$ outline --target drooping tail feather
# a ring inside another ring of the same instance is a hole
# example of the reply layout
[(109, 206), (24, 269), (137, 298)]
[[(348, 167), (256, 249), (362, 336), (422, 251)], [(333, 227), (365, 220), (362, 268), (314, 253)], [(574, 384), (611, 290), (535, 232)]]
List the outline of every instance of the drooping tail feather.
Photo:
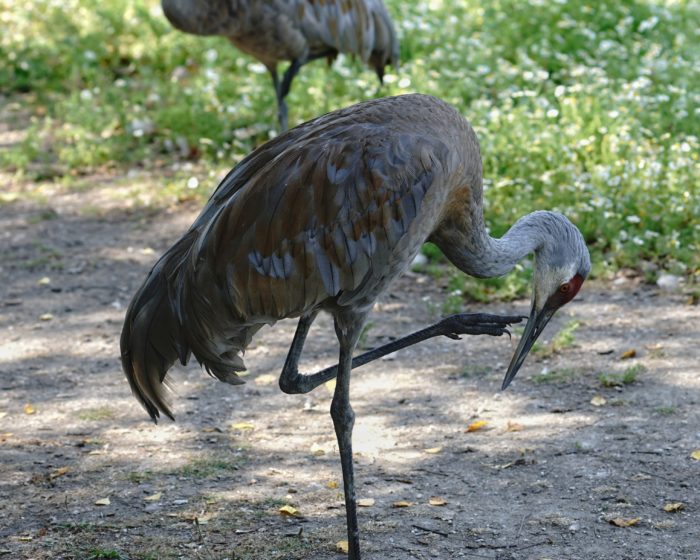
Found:
[(196, 237), (195, 232), (190, 232), (161, 257), (133, 298), (126, 313), (120, 342), (122, 367), (134, 394), (155, 422), (162, 412), (173, 419), (165, 391), (165, 379), (167, 372), (178, 358), (184, 366), (189, 357), (189, 350), (182, 327), (179, 321), (169, 293), (168, 280), (183, 262)]

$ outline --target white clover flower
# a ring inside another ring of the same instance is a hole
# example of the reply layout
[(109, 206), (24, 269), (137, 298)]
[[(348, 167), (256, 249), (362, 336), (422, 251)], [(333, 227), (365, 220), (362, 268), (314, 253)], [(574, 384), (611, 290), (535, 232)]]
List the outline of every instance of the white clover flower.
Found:
[(634, 215), (630, 215), (626, 217), (626, 221), (630, 223), (636, 224), (641, 222), (641, 220), (639, 216)]

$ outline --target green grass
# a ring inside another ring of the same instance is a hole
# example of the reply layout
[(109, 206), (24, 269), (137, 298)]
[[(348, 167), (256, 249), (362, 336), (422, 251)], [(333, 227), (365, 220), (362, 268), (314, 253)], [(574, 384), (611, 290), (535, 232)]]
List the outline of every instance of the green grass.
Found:
[[(542, 207), (562, 211), (581, 228), (593, 253), (593, 274), (605, 276), (621, 267), (638, 267), (642, 259), (690, 277), (700, 268), (700, 139), (700, 51), (697, 47), (700, 10), (698, 2), (650, 0), (544, 2), (518, 0), (405, 2), (386, 0), (401, 37), (401, 70), (388, 75), (381, 90), (372, 72), (344, 56), (329, 70), (321, 60), (302, 69), (289, 97), (291, 125), (370, 97), (418, 91), (435, 95), (457, 106), (478, 131), (484, 160), (487, 223), (494, 235), (501, 235), (520, 214)], [(229, 168), (267, 138), (275, 125), (274, 98), (269, 78), (258, 63), (231, 47), (225, 39), (196, 37), (176, 31), (165, 20), (156, 0), (35, 0), (24, 2), (0, 0), (3, 26), (13, 32), (0, 34), (0, 89), (9, 122), (27, 121), (26, 136), (0, 152), (0, 166), (28, 178), (54, 180), (104, 169), (124, 174), (131, 168), (193, 162), (218, 171)], [(486, 282), (455, 281), (450, 308), (457, 309), (464, 301), (524, 296), (531, 271), (526, 264), (514, 275)], [(184, 194), (204, 197), (215, 186), (212, 178), (200, 177), (200, 186), (188, 192), (183, 182), (176, 187)]]
[(555, 384), (566, 383), (573, 379), (580, 371), (574, 368), (562, 368), (560, 369), (556, 369), (548, 370), (542, 373), (534, 375), (530, 379), (533, 383), (540, 384)]
[(577, 320), (572, 320), (567, 323), (553, 338), (549, 344), (542, 344), (536, 341), (531, 352), (540, 358), (546, 358), (574, 345), (575, 339), (575, 331), (579, 328), (580, 324)]
[(600, 383), (603, 387), (621, 387), (635, 383), (639, 374), (645, 371), (646, 368), (640, 364), (629, 367), (622, 373), (601, 373), (598, 378)]
[(233, 457), (222, 457), (213, 456), (194, 459), (177, 469), (174, 474), (187, 478), (202, 479), (235, 471), (239, 469), (240, 463), (240, 459)]
[(113, 418), (116, 416), (116, 412), (113, 408), (106, 406), (102, 406), (100, 407), (89, 408), (80, 410), (77, 414), (78, 418), (82, 420), (97, 421), (108, 420)]

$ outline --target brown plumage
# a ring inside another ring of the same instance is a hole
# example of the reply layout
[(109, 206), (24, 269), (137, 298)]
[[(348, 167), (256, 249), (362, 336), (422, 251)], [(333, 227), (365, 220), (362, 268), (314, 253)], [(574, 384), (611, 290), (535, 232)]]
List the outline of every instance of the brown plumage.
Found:
[[(459, 269), (478, 277), (504, 275), (526, 254), (535, 252), (537, 265), (531, 317), (503, 384), (511, 381), (528, 351), (556, 309), (573, 298), (591, 268), (588, 253), (578, 230), (562, 215), (540, 211), (521, 218), (502, 239), (491, 238), (485, 228), (482, 209), (482, 169), (477, 140), (473, 130), (454, 108), (432, 97), (416, 94), (370, 101), (336, 111), (299, 126), (256, 149), (226, 176), (188, 232), (160, 258), (128, 308), (121, 339), (122, 363), (133, 392), (155, 420), (161, 412), (173, 418), (162, 389), (166, 373), (177, 358), (185, 364), (191, 352), (212, 375), (230, 384), (242, 383), (235, 372), (245, 369), (242, 353), (261, 326), (295, 316), (300, 322), (280, 378), (280, 387), (287, 393), (307, 392), (332, 377), (338, 377), (331, 411), (338, 438), (344, 478), (351, 559), (359, 559), (359, 538), (354, 499), (351, 436), (354, 417), (349, 401), (350, 370), (389, 352), (440, 334), (455, 338), (460, 334), (499, 334), (520, 318), (485, 315), (458, 315), (353, 359), (352, 354), (367, 316), (376, 299), (411, 262), (425, 240), (433, 240)], [(340, 346), (339, 365), (314, 374), (300, 374), (297, 366), (308, 329), (320, 309), (332, 313)]]
[[(272, 77), (278, 104), (278, 117), (282, 131), (287, 129), (287, 109), (285, 99), (295, 75), (304, 64), (318, 58), (327, 58), (330, 63), (340, 53), (356, 56), (375, 70), (381, 82), (386, 65), (397, 65), (399, 48), (393, 24), (382, 0), (162, 0), (163, 11), (173, 26), (182, 31), (199, 35), (218, 35), (226, 37), (240, 50), (254, 57), (266, 66)], [(286, 60), (291, 64), (280, 81), (277, 72), (277, 64)]]

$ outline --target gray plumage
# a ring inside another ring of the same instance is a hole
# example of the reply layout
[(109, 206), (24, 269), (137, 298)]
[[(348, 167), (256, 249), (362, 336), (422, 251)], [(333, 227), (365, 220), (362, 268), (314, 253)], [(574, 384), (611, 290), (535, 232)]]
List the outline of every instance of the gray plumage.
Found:
[[(487, 235), (482, 206), (482, 166), (475, 132), (454, 108), (433, 97), (415, 94), (365, 102), (331, 113), (294, 128), (255, 150), (225, 177), (187, 233), (161, 257), (129, 305), (121, 338), (122, 364), (133, 392), (155, 420), (161, 411), (172, 418), (162, 385), (167, 372), (177, 358), (185, 364), (191, 352), (210, 373), (227, 383), (242, 383), (235, 372), (245, 369), (242, 354), (259, 328), (284, 318), (299, 317), (299, 326), (279, 381), (285, 392), (305, 392), (338, 375), (332, 413), (341, 448), (352, 559), (360, 558), (353, 492), (350, 435), (353, 417), (347, 394), (350, 369), (392, 350), (435, 335), (499, 334), (518, 317), (458, 316), (353, 360), (352, 353), (370, 308), (391, 281), (407, 268), (425, 241), (435, 242), (454, 265), (468, 274), (484, 277), (506, 274), (523, 257), (533, 252), (536, 260), (532, 312), (526, 330), (506, 376), (505, 386), (514, 376), (532, 344), (556, 310), (575, 296), (590, 269), (589, 255), (580, 232), (561, 214), (541, 211), (524, 216), (499, 240)], [(302, 375), (296, 369), (307, 330), (320, 309), (333, 314), (341, 349), (339, 365), (316, 374)]]
[[(198, 35), (218, 35), (226, 37), (240, 50), (254, 57), (266, 66), (272, 77), (278, 104), (278, 116), (282, 130), (287, 129), (287, 110), (285, 99), (295, 75), (304, 64), (318, 58), (327, 58), (330, 62), (340, 53), (356, 56), (375, 70), (381, 82), (386, 65), (398, 66), (399, 46), (392, 20), (381, 0), (161, 0), (164, 13), (173, 26), (182, 31)], [(280, 81), (277, 72), (277, 64), (286, 60), (291, 64)]]

